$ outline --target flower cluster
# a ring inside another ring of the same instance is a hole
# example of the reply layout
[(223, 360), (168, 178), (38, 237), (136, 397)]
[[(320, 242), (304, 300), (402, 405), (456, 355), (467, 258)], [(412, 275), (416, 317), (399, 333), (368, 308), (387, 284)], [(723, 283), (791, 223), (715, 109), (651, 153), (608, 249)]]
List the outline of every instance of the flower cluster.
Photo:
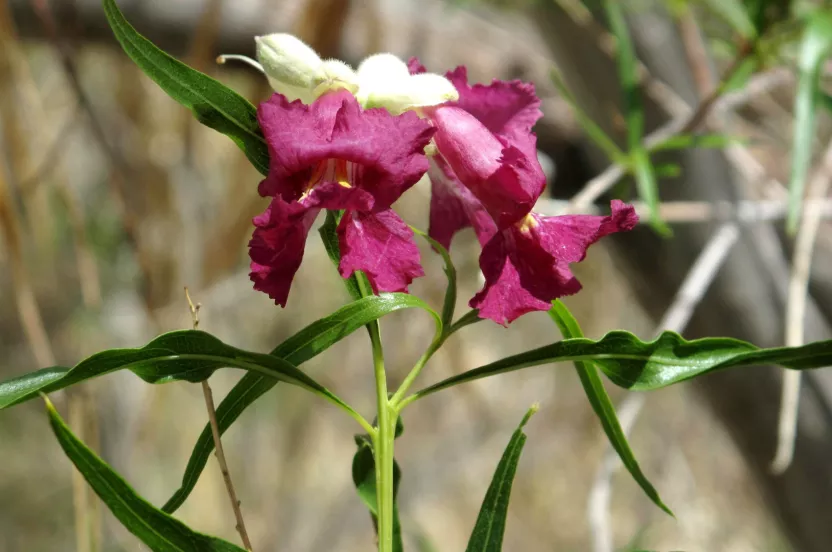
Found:
[(464, 66), (441, 76), (427, 72), (415, 58), (406, 63), (387, 53), (369, 57), (355, 71), (339, 61), (322, 61), (312, 50), (289, 34), (258, 38), (258, 58), (276, 93), (258, 109), (258, 117), (271, 154), (270, 174), (259, 186), (260, 195), (273, 197), (268, 210), (254, 220), (255, 232), (250, 244), (254, 285), (285, 307), (292, 279), (300, 264), (308, 231), (320, 209), (344, 210), (338, 230), (342, 258), (339, 269), (344, 278), (359, 270), (366, 274), (375, 292), (405, 291), (414, 278), (424, 275), (413, 233), (390, 206), (427, 172), (432, 184), (429, 235), (448, 249), (455, 232), (471, 226), (483, 248), (479, 259), (486, 285), (469, 301), (482, 317), (506, 325), (528, 311), (547, 310), (553, 299), (579, 291), (581, 287), (568, 266), (583, 259), (589, 246), (605, 235), (633, 228), (638, 220), (632, 207), (613, 200), (609, 216), (540, 216), (532, 211), (547, 182), (538, 160), (533, 126), (542, 115), (533, 85), (516, 81), (470, 86)]

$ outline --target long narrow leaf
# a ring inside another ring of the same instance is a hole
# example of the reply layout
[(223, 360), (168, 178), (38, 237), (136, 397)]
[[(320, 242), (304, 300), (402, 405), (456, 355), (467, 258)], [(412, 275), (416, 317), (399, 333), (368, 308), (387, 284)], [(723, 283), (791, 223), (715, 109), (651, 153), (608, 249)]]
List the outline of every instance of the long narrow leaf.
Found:
[(710, 372), (736, 367), (772, 364), (799, 370), (820, 368), (832, 365), (832, 340), (816, 342), (798, 347), (762, 349), (746, 342), (729, 338), (706, 338), (688, 341), (674, 332), (665, 332), (654, 341), (644, 342), (627, 331), (612, 331), (597, 341), (586, 339), (568, 339), (503, 359), (444, 380), (420, 391), (402, 401), (402, 405), (444, 389), (463, 383), (524, 368), (557, 362), (582, 360), (594, 362), (614, 384), (633, 390), (650, 390), (662, 388)]
[(521, 454), (526, 440), (526, 436), (522, 429), (539, 407), (535, 405), (526, 413), (519, 426), (512, 436), (501, 458), (485, 496), (478, 517), (467, 546), (466, 552), (501, 552), (512, 486)]
[[(284, 359), (298, 366), (314, 357), (363, 326), (374, 322), (386, 314), (407, 308), (422, 308), (437, 316), (422, 300), (412, 295), (395, 293), (368, 297), (349, 304), (327, 317), (314, 322), (278, 346), (271, 354)], [(277, 384), (277, 380), (255, 373), (247, 373), (232, 389), (217, 408), (217, 424), (222, 435), (248, 407)], [(179, 508), (192, 491), (214, 448), (214, 443), (210, 426), (206, 425), (196, 443), (184, 473), (181, 485), (164, 505), (163, 510), (170, 513)]]
[[(630, 447), (625, 434), (619, 422), (613, 405), (605, 389), (602, 381), (593, 363), (575, 360), (574, 364), (580, 380), (592, 408), (599, 420), (610, 443), (620, 458), (623, 464), (648, 497), (659, 507), (672, 516), (671, 510), (664, 504), (655, 488), (643, 473)], [(577, 321), (571, 313), (561, 301), (556, 300), (549, 314), (558, 326), (564, 338), (582, 338), (583, 334)]]
[(802, 204), (806, 181), (812, 156), (812, 148), (815, 132), (817, 107), (819, 102), (819, 78), (822, 65), (832, 46), (832, 11), (821, 11), (813, 14), (804, 32), (799, 62), (799, 77), (794, 109), (795, 117), (789, 191), (789, 207), (787, 221), (787, 230), (792, 234), (796, 232), (802, 208)]
[(269, 153), (258, 123), (254, 106), (247, 100), (223, 84), (177, 60), (158, 48), (134, 29), (126, 20), (114, 0), (103, 0), (104, 11), (115, 36), (129, 57), (173, 99), (189, 109), (201, 123), (226, 135), (236, 143), (255, 167), (263, 174), (267, 174), (269, 167)]
[(662, 235), (670, 234), (669, 228), (659, 218), (659, 199), (657, 182), (649, 156), (643, 144), (645, 120), (644, 109), (640, 91), (635, 49), (628, 29), (621, 2), (617, 0), (604, 0), (604, 7), (611, 30), (616, 39), (616, 54), (619, 76), (623, 93), (623, 105), (627, 129), (627, 140), (630, 158), (639, 194), (648, 207), (651, 226)]
[(210, 334), (195, 330), (182, 330), (161, 335), (143, 347), (131, 349), (112, 349), (95, 354), (72, 368), (54, 368), (42, 370), (0, 383), (0, 410), (34, 398), (39, 394), (53, 392), (111, 372), (128, 369), (148, 383), (165, 383), (178, 380), (196, 382), (205, 380), (217, 369), (225, 367), (235, 367), (255, 372), (275, 380), (295, 384), (348, 408), (346, 404), (291, 363), (277, 356), (249, 352), (229, 346)]
[(61, 418), (49, 400), (44, 397), (51, 426), (54, 433), (61, 446), (68, 457), (119, 522), (154, 552), (243, 552), (242, 548), (217, 538), (197, 533), (178, 520), (157, 509), (137, 494), (112, 468), (89, 449), (75, 436)]

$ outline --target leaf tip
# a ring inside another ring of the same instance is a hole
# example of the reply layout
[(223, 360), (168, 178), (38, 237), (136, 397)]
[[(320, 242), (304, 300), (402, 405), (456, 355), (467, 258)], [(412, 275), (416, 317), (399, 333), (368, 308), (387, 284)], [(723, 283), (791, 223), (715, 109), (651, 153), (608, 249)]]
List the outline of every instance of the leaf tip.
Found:
[(530, 407), (523, 418), (521, 422), (519, 428), (523, 428), (532, 416), (539, 410), (540, 406), (540, 402), (534, 402)]

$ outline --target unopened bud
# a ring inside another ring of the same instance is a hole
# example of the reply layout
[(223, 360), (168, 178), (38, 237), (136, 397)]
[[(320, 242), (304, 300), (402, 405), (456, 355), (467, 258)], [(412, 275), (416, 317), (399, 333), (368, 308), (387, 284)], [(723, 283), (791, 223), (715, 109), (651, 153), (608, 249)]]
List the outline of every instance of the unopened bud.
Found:
[[(274, 87), (274, 82), (290, 87), (311, 90), (319, 83), (325, 79), (324, 64), (315, 51), (299, 39), (292, 35), (283, 33), (276, 33), (255, 38), (257, 58), (263, 67), (265, 73)], [(282, 92), (277, 86), (276, 91)]]
[(323, 72), (325, 76), (323, 81), (317, 83), (314, 92), (314, 96), (317, 97), (329, 91), (344, 89), (354, 95), (358, 89), (358, 79), (352, 68), (344, 62), (336, 59), (330, 59), (323, 62)]
[[(459, 96), (457, 91), (451, 82), (443, 76), (430, 73), (423, 73), (409, 76), (405, 79), (398, 79), (391, 82), (375, 83), (373, 88), (363, 91), (366, 95), (365, 107), (386, 107), (391, 113), (398, 114), (410, 109), (440, 105), (447, 102), (458, 100)], [(358, 95), (362, 95), (361, 89)]]

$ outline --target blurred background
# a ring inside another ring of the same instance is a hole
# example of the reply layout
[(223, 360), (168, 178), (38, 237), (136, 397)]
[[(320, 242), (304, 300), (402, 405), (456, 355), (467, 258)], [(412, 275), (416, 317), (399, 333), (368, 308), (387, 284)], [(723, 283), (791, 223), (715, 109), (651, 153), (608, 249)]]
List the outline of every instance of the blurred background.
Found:
[[(0, 378), (6, 379), (43, 366), (73, 364), (102, 348), (139, 346), (160, 332), (192, 326), (182, 286), (202, 305), (200, 327), (241, 348), (266, 352), (299, 329), (344, 304), (347, 294), (313, 233), (286, 310), (253, 290), (247, 275), (251, 219), (268, 204), (255, 193), (260, 177), (232, 142), (199, 124), (137, 69), (115, 42), (96, 0), (0, 0)], [(508, 551), (642, 550), (816, 552), (832, 550), (832, 376), (821, 371), (804, 376), (794, 461), (783, 475), (772, 475), (782, 374), (764, 366), (718, 374), (634, 399), (610, 386), (639, 462), (677, 518), (667, 517), (609, 457), (607, 441), (570, 365), (564, 363), (471, 383), (417, 403), (406, 411), (396, 454), (404, 474), (399, 500), (406, 545), (411, 550), (462, 551), (501, 451), (530, 403), (540, 401), (514, 486), (504, 547)], [(784, 345), (787, 292), (794, 241), (783, 232), (782, 218), (791, 157), (798, 58), (805, 17), (822, 2), (695, 0), (635, 0), (622, 3), (640, 62), (638, 92), (643, 99), (646, 130), (729, 135), (718, 148), (690, 147), (657, 155), (653, 162), (676, 167), (659, 181), (662, 211), (674, 234), (664, 239), (646, 225), (596, 246), (576, 270), (585, 290), (567, 301), (591, 338), (621, 327), (648, 339), (659, 327), (675, 327), (687, 337), (728, 334), (764, 346)], [(546, 116), (536, 127), (539, 149), (552, 178), (538, 211), (558, 213), (589, 184), (610, 177), (609, 162), (585, 118), (624, 148), (626, 129), (612, 41), (601, 5), (590, 0), (122, 0), (118, 3), (133, 26), (169, 53), (229, 85), (256, 103), (271, 94), (266, 81), (245, 65), (216, 65), (217, 54), (254, 54), (254, 35), (294, 32), (322, 54), (352, 63), (381, 50), (419, 58), (438, 73), (465, 63), (472, 81), (519, 78), (535, 82)], [(318, 399), (290, 386), (279, 386), (243, 415), (222, 440), (256, 551), (368, 551), (374, 548), (374, 530), (350, 479), (355, 423)], [(0, 552), (143, 549), (79, 483), (49, 429), (42, 405), (36, 400), (0, 413)], [(130, 373), (116, 373), (53, 397), (77, 433), (150, 501), (160, 506), (178, 486), (193, 445), (207, 418), (200, 386), (183, 382), (149, 387)], [(422, 384), (561, 338), (544, 312), (519, 319), (509, 330), (484, 322), (455, 335), (422, 372)], [(303, 367), (370, 417), (375, 405), (367, 336), (359, 331)], [(197, 530), (238, 542), (220, 471), (212, 457), (195, 491), (176, 515)], [(820, 222), (809, 279), (805, 340), (828, 338), (832, 312), (832, 231)], [(410, 311), (388, 316), (381, 322), (392, 382), (399, 382), (431, 339), (432, 321)], [(830, 124), (819, 108), (808, 192), (828, 198)], [(467, 231), (453, 245), (460, 277), (460, 313), (479, 285), (476, 241)], [(697, 258), (726, 233), (731, 237), (712, 273), (692, 291), (679, 289)], [(445, 286), (440, 260), (425, 247), (426, 276), (411, 291), (439, 306)], [(422, 181), (400, 201), (399, 210), (410, 224), (426, 228), (429, 185)], [(619, 173), (612, 191), (573, 209), (605, 209), (609, 197), (637, 198), (632, 179)], [(228, 370), (211, 377), (217, 403), (242, 374)], [(76, 531), (75, 507), (92, 512), (93, 532)], [(754, 10), (758, 38), (748, 38), (741, 21)], [(669, 322), (667, 309), (680, 304), (693, 314)], [(564, 96), (550, 78), (555, 68), (575, 99)]]

